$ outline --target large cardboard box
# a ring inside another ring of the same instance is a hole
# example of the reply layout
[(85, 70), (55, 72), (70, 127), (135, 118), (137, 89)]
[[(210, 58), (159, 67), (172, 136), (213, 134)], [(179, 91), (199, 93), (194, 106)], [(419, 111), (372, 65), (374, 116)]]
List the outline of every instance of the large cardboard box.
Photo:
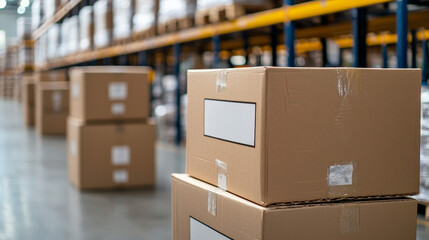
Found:
[(327, 203), (281, 206), (263, 207), (184, 174), (173, 174), (172, 181), (172, 240), (223, 240), (232, 239), (236, 240), (247, 239), (270, 240), (288, 239), (299, 240), (317, 239), (336, 240), (388, 240), (392, 239), (411, 240), (416, 239), (416, 232), (417, 202), (413, 199), (369, 200), (353, 202), (349, 201), (338, 203)]
[(36, 81), (39, 82), (53, 81), (57, 82), (68, 81), (67, 72), (68, 71), (64, 69), (60, 69), (58, 70), (40, 71), (35, 74), (36, 76)]
[(73, 118), (69, 118), (68, 123), (67, 141), (68, 145), (68, 159), (69, 179), (71, 183), (79, 189), (88, 190), (114, 188), (126, 188), (148, 186), (154, 185), (155, 178), (154, 159), (155, 129), (155, 125), (141, 122), (129, 123), (110, 123), (86, 125), (83, 121)]
[(36, 84), (36, 129), (38, 133), (43, 135), (58, 134), (62, 135), (66, 133), (66, 127), (67, 119), (69, 112), (69, 93), (68, 82), (40, 82)]
[(35, 124), (35, 80), (33, 76), (24, 76), (22, 82), (22, 102), (23, 110), (24, 122), (26, 126), (34, 126)]
[(187, 171), (190, 175), (215, 185), (262, 205), (267, 205), (275, 203), (375, 196), (414, 194), (418, 192), (419, 178), (420, 88), (420, 70), (406, 69), (303, 68), (284, 68), (259, 67), (253, 68), (214, 70), (192, 70), (188, 72), (188, 104)]
[(118, 66), (105, 66), (101, 67), (83, 67), (73, 68), (70, 70), (71, 92), (70, 104), (71, 109), (70, 116), (81, 119), (85, 121), (115, 120), (146, 119), (149, 117), (150, 92), (148, 78), (150, 68), (144, 67)]

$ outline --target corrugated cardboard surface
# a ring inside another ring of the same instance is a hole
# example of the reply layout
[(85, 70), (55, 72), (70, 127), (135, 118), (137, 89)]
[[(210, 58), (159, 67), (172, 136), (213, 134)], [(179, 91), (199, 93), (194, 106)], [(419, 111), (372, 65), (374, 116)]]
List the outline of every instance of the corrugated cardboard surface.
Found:
[[(260, 67), (254, 68), (216, 70), (192, 70), (188, 72), (188, 102), (187, 173), (212, 184), (218, 185), (219, 173), (223, 174), (227, 190), (262, 205), (268, 205), (273, 203), (370, 196), (412, 194), (418, 192), (419, 172), (420, 86), (420, 71), (407, 69), (297, 68), (280, 68)], [(255, 147), (248, 146), (204, 136), (204, 99), (209, 99), (252, 103), (256, 103), (256, 112)], [(352, 175), (342, 180), (350, 180), (349, 185), (333, 186), (330, 176), (336, 178), (336, 172), (329, 174), (331, 170), (340, 169), (345, 166), (352, 166)]]
[[(36, 104), (35, 109), (36, 120), (35, 118), (36, 125), (36, 129), (39, 134), (66, 134), (66, 125), (67, 119), (69, 112), (69, 97), (68, 82), (62, 82), (38, 82), (36, 85)], [(61, 96), (56, 102), (54, 99), (57, 94)]]
[[(111, 123), (86, 125), (80, 120), (69, 117), (68, 124), (67, 140), (68, 148), (68, 156), (69, 176), (70, 182), (78, 188), (87, 190), (114, 188), (124, 188), (148, 186), (153, 185), (155, 176), (154, 161), (155, 125), (141, 122), (119, 124)], [(112, 155), (111, 151), (113, 146), (127, 146), (130, 150), (129, 164), (123, 165), (114, 165), (112, 162)], [(118, 170), (124, 170), (128, 172), (128, 181), (121, 183), (114, 182), (113, 173)]]
[(22, 102), (23, 110), (24, 122), (26, 126), (34, 126), (35, 124), (35, 83), (33, 78), (23, 78), (22, 85)]
[[(105, 67), (85, 67), (73, 68), (70, 70), (71, 86), (70, 104), (71, 110), (71, 116), (77, 118), (87, 121), (110, 120), (145, 119), (149, 117), (150, 92), (148, 78), (149, 68), (145, 67), (107, 66)], [(111, 99), (109, 96), (109, 86), (116, 83), (125, 83), (127, 86), (126, 98), (122, 99)], [(112, 111), (113, 104), (121, 104), (124, 108), (124, 112), (119, 114)]]
[(36, 72), (35, 74), (36, 80), (37, 82), (54, 81), (67, 81), (68, 79), (67, 74), (67, 70), (63, 69), (59, 69), (61, 70), (53, 70)]
[(174, 240), (190, 239), (190, 217), (197, 220), (223, 235), (235, 240), (244, 239), (273, 240), (284, 239), (305, 240), (309, 239), (350, 240), (364, 239), (368, 240), (395, 239), (411, 240), (416, 238), (416, 220), (417, 202), (412, 199), (399, 199), (352, 202), (348, 201), (339, 203), (313, 204), (276, 207), (263, 207), (248, 201), (184, 174), (172, 174), (172, 223), (173, 227), (172, 234)]

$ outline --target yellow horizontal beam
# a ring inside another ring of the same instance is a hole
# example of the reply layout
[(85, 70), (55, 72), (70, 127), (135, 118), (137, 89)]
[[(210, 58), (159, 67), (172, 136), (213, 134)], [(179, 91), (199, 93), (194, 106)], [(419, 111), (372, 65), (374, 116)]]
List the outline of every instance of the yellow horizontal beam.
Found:
[(70, 0), (70, 1), (66, 3), (66, 4), (59, 8), (51, 18), (46, 20), (40, 27), (33, 32), (32, 36), (35, 41), (39, 38), (53, 25), (58, 22), (63, 18), (75, 7), (83, 0)]
[(393, 0), (328, 0), (322, 1), (313, 1), (295, 5), (286, 8), (286, 12), (285, 16), (287, 20), (293, 21), (312, 17), (324, 15), (328, 14), (366, 6), (382, 3), (390, 2)]
[[(367, 6), (375, 4), (389, 2), (394, 0), (328, 0), (324, 1), (314, 0), (314, 1), (298, 4), (291, 6), (278, 8), (240, 17), (231, 21), (183, 30), (179, 32), (157, 36), (146, 40), (133, 42), (123, 45), (114, 46), (99, 50), (95, 50), (87, 53), (80, 53), (63, 58), (52, 62), (41, 68), (42, 69), (60, 67), (78, 63), (88, 61), (110, 57), (169, 46), (178, 43), (188, 42), (212, 37), (216, 35), (226, 34), (246, 30), (262, 27), (285, 22), (287, 20), (296, 20), (343, 11), (349, 9)], [(46, 23), (47, 28), (41, 27), (33, 35), (35, 38), (39, 37), (46, 31), (48, 27), (63, 17), (64, 15), (59, 12), (54, 16), (52, 21)], [(69, 9), (73, 3), (77, 5), (80, 0), (73, 0), (63, 7)]]

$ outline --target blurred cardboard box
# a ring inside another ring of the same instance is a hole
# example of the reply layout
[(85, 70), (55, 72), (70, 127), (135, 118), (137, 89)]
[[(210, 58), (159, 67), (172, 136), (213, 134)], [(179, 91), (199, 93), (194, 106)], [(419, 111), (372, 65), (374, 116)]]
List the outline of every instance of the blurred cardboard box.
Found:
[(36, 73), (36, 82), (40, 82), (53, 81), (57, 82), (68, 81), (67, 74), (67, 70), (63, 69), (59, 69), (61, 70), (57, 70), (41, 71)]
[(67, 119), (69, 112), (69, 93), (68, 82), (40, 82), (36, 84), (36, 129), (38, 133), (42, 135), (59, 134), (66, 134), (66, 125)]
[(259, 67), (253, 68), (215, 70), (188, 70), (187, 173), (195, 177), (262, 205), (285, 202), (296, 202), (329, 199), (395, 195), (410, 195), (418, 192), (419, 178), (420, 88), (421, 77), (420, 70), (406, 69), (301, 68), (284, 68)]
[(70, 100), (71, 104), (71, 117), (77, 118), (86, 121), (130, 120), (135, 119), (148, 119), (150, 112), (149, 106), (150, 104), (150, 88), (148, 80), (148, 75), (151, 68), (143, 67), (117, 66), (108, 66), (104, 67), (85, 67), (73, 68), (70, 70), (71, 92)]
[(22, 102), (23, 110), (24, 122), (26, 126), (34, 126), (35, 124), (35, 80), (33, 75), (29, 75), (31, 76), (23, 76), (22, 85)]
[(142, 122), (92, 124), (86, 125), (83, 121), (73, 118), (69, 118), (67, 139), (68, 147), (68, 159), (69, 179), (72, 184), (78, 188), (86, 190), (118, 188), (127, 188), (147, 186), (153, 185), (155, 180), (154, 150), (155, 146), (155, 125)]
[(394, 239), (416, 239), (416, 233), (417, 201), (407, 198), (384, 200), (346, 201), (339, 203), (318, 203), (312, 204), (263, 207), (184, 174), (173, 174), (172, 179), (172, 240), (179, 240), (185, 239), (196, 240), (261, 239), (259, 240), (299, 239), (354, 240), (363, 239), (367, 240)]

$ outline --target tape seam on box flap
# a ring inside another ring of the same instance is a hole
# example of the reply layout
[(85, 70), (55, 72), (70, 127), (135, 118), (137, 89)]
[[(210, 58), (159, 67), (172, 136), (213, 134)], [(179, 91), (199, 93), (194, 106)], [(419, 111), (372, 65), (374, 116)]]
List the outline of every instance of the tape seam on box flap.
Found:
[(217, 194), (215, 192), (209, 191), (208, 192), (208, 212), (215, 216), (217, 215)]
[(348, 95), (361, 93), (363, 88), (362, 74), (360, 70), (361, 69), (343, 68), (339, 68), (338, 67), (337, 72), (338, 96), (342, 97), (347, 97)]
[(358, 205), (347, 206), (343, 205), (341, 205), (339, 211), (339, 224), (340, 232), (343, 233), (348, 233), (359, 232), (360, 230), (360, 209)]
[(215, 161), (216, 163), (217, 181), (217, 186), (222, 189), (225, 190), (227, 190), (227, 164), (224, 162), (220, 160), (216, 159)]
[(224, 69), (220, 69), (216, 71), (216, 92), (219, 93), (225, 91), (227, 87), (227, 80), (228, 70)]

